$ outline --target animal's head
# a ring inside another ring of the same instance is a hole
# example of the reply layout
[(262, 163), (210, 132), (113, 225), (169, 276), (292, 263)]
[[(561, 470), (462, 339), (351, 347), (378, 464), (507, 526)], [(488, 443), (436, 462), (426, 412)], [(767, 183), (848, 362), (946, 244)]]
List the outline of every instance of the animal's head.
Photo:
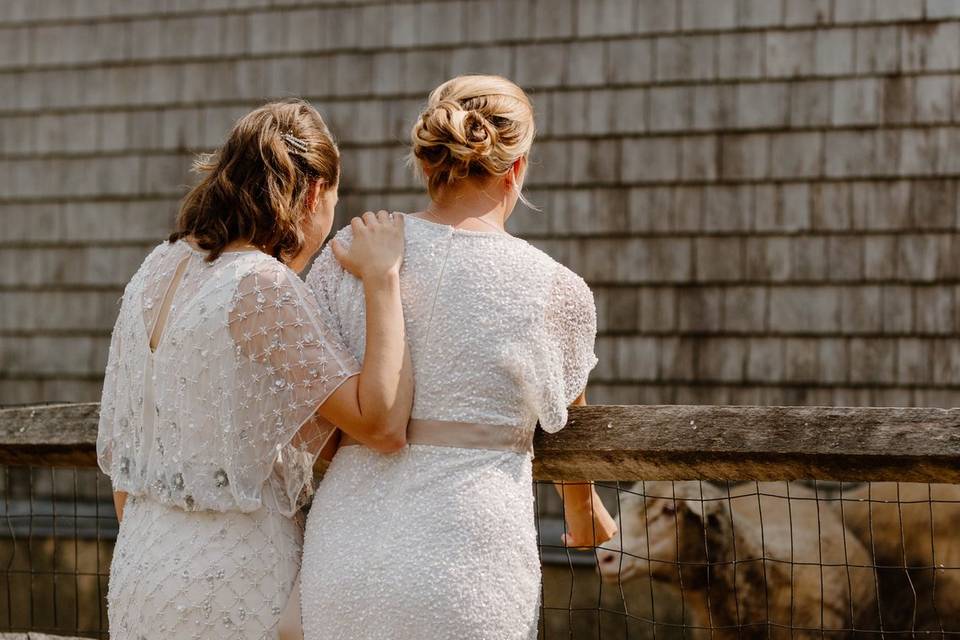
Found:
[(603, 579), (610, 582), (625, 581), (645, 575), (660, 581), (675, 582), (682, 580), (685, 587), (694, 587), (704, 582), (706, 576), (707, 542), (710, 533), (725, 528), (728, 523), (726, 501), (717, 490), (704, 484), (701, 496), (701, 482), (652, 481), (635, 483), (630, 492), (622, 494), (618, 519), (618, 534), (597, 551), (598, 566)]

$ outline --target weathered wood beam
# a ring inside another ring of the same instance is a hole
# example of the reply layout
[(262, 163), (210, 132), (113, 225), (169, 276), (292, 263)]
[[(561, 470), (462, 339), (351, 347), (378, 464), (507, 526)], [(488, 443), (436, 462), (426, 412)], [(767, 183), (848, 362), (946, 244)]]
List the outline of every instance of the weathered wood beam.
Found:
[(99, 415), (99, 403), (47, 405), (0, 409), (0, 464), (25, 464), (49, 466), (78, 466), (87, 467), (96, 465), (96, 438)]
[(80, 638), (80, 637), (52, 635), (43, 633), (33, 632), (26, 632), (22, 633), (0, 633), (0, 640), (89, 640), (86, 638)]
[[(771, 480), (816, 478), (826, 480), (892, 480), (960, 483), (960, 410), (893, 408), (692, 406), (596, 406), (572, 408), (567, 428), (556, 434), (536, 434), (534, 472), (538, 479), (584, 480), (589, 479), (623, 480), (652, 479)], [(96, 403), (0, 409), (0, 464), (93, 466), (98, 412)]]
[(635, 480), (640, 479), (781, 480), (787, 479), (882, 480), (960, 482), (960, 410), (913, 408), (678, 406), (595, 406), (572, 409), (567, 428), (554, 435), (537, 434), (535, 472), (538, 478)]

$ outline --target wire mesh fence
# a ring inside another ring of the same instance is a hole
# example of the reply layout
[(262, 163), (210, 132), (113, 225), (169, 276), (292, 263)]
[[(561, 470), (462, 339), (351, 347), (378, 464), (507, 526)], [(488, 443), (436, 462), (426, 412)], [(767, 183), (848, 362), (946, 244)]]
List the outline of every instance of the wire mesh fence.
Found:
[[(917, 408), (675, 406), (602, 406), (573, 408), (567, 430), (535, 438), (534, 478), (561, 478), (570, 483), (586, 478), (658, 478), (641, 482), (609, 482), (598, 485), (601, 497), (619, 520), (620, 534), (599, 549), (573, 550), (562, 547), (563, 505), (548, 482), (535, 482), (537, 525), (544, 576), (540, 630), (542, 639), (701, 638), (958, 638), (960, 628), (960, 411)], [(96, 404), (0, 408), (0, 465), (0, 509), (0, 632), (28, 630), (106, 638), (105, 592), (116, 527), (109, 484), (95, 469), (94, 446), (98, 413)], [(723, 480), (741, 477), (855, 479), (874, 483), (677, 481), (663, 479), (692, 476)]]
[[(544, 562), (543, 637), (598, 638), (955, 638), (960, 637), (960, 485), (883, 482), (879, 483), (769, 482), (728, 483), (657, 481), (612, 484), (600, 489), (605, 502), (618, 510), (619, 535), (592, 554), (565, 550), (541, 536), (543, 554), (566, 554), (566, 567)], [(540, 487), (540, 498), (550, 496)]]
[(117, 528), (109, 479), (92, 468), (11, 466), (0, 466), (0, 631), (35, 631), (74, 636), (107, 637), (106, 608), (105, 600), (110, 561)]
[[(960, 638), (960, 484), (895, 483), (646, 481), (633, 483), (600, 483), (599, 494), (618, 519), (619, 535), (598, 549), (575, 550), (562, 547), (563, 507), (550, 483), (535, 482), (538, 533), (544, 574), (540, 634), (543, 639), (804, 638)], [(110, 561), (117, 530), (108, 479), (93, 468), (0, 466), (0, 631), (36, 631), (74, 636), (107, 638), (105, 595)]]

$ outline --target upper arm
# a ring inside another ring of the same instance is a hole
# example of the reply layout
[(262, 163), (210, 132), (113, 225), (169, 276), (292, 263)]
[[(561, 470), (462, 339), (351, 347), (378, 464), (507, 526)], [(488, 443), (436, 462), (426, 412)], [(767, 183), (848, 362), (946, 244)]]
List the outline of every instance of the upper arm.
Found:
[[(306, 284), (317, 303), (318, 308), (343, 343), (349, 347), (343, 327), (337, 302), (342, 281), (347, 273), (336, 259), (328, 243), (314, 262), (306, 279)], [(326, 419), (335, 424), (349, 424), (356, 421), (360, 411), (358, 389), (359, 379), (355, 376), (336, 389), (318, 411)], [(348, 248), (352, 240), (352, 230), (348, 224), (335, 235), (336, 240)]]
[(253, 428), (264, 431), (265, 439), (284, 444), (296, 436), (304, 445), (315, 437), (326, 437), (331, 429), (314, 423), (313, 415), (317, 408), (348, 379), (359, 371), (359, 366), (336, 332), (327, 323), (303, 283), (288, 269), (278, 264), (255, 269), (240, 281), (230, 311), (229, 327), (244, 374), (238, 377), (246, 422)]
[(116, 517), (118, 522), (122, 521), (125, 505), (128, 495), (125, 491), (113, 491), (113, 502), (114, 504)]
[(571, 406), (585, 406), (588, 404), (586, 396), (586, 392), (585, 390), (576, 398), (575, 398), (571, 404)]
[(325, 419), (336, 425), (345, 425), (355, 424), (361, 414), (361, 408), (359, 400), (359, 376), (354, 376), (346, 381), (331, 393), (329, 397), (317, 411)]
[(110, 475), (112, 470), (114, 430), (116, 426), (117, 397), (118, 393), (117, 385), (122, 383), (122, 377), (117, 375), (120, 364), (120, 353), (122, 349), (122, 327), (123, 311), (121, 307), (111, 338), (101, 395), (100, 411), (97, 436), (97, 455), (98, 465), (105, 474)]
[[(317, 304), (319, 310), (331, 327), (343, 339), (343, 329), (336, 302), (339, 294), (341, 282), (346, 272), (336, 259), (328, 243), (314, 262), (306, 278), (306, 284)], [(336, 234), (335, 238), (345, 246), (349, 246), (352, 239), (352, 232), (349, 225)]]
[(598, 361), (594, 352), (597, 327), (596, 312), (593, 294), (583, 279), (564, 267), (558, 267), (547, 308), (546, 323), (547, 330), (559, 351), (560, 372), (563, 382), (564, 397), (569, 405), (582, 399), (585, 404), (584, 393), (588, 376)]

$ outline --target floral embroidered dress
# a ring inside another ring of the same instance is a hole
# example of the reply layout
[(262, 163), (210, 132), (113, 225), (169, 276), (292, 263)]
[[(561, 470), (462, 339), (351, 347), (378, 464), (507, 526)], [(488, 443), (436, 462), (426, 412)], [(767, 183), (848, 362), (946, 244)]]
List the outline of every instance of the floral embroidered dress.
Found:
[[(567, 407), (583, 390), (593, 365), (596, 318), (592, 292), (579, 276), (523, 240), (505, 234), (457, 229), (407, 216), (405, 257), (399, 278), (416, 387), (407, 447), (387, 456), (362, 446), (341, 446), (316, 493), (308, 520), (301, 577), (304, 630), (307, 640), (529, 640), (536, 638), (541, 575), (534, 518), (530, 443), (536, 424), (553, 433), (566, 425)], [(363, 355), (365, 342), (364, 297), (361, 282), (341, 269), (328, 249), (323, 250), (306, 281), (357, 359)], [(352, 230), (345, 228), (337, 237), (348, 245)]]
[(303, 528), (293, 517), (310, 487), (315, 456), (334, 429), (314, 412), (343, 381), (358, 371), (358, 364), (325, 322), (296, 273), (259, 250), (227, 252), (212, 262), (184, 241), (159, 245), (147, 258), (127, 286), (111, 342), (103, 391), (97, 447), (100, 468), (111, 477), (114, 489), (129, 493), (111, 567), (108, 600), (111, 637), (116, 639), (221, 638), (274, 638), (298, 572)]

